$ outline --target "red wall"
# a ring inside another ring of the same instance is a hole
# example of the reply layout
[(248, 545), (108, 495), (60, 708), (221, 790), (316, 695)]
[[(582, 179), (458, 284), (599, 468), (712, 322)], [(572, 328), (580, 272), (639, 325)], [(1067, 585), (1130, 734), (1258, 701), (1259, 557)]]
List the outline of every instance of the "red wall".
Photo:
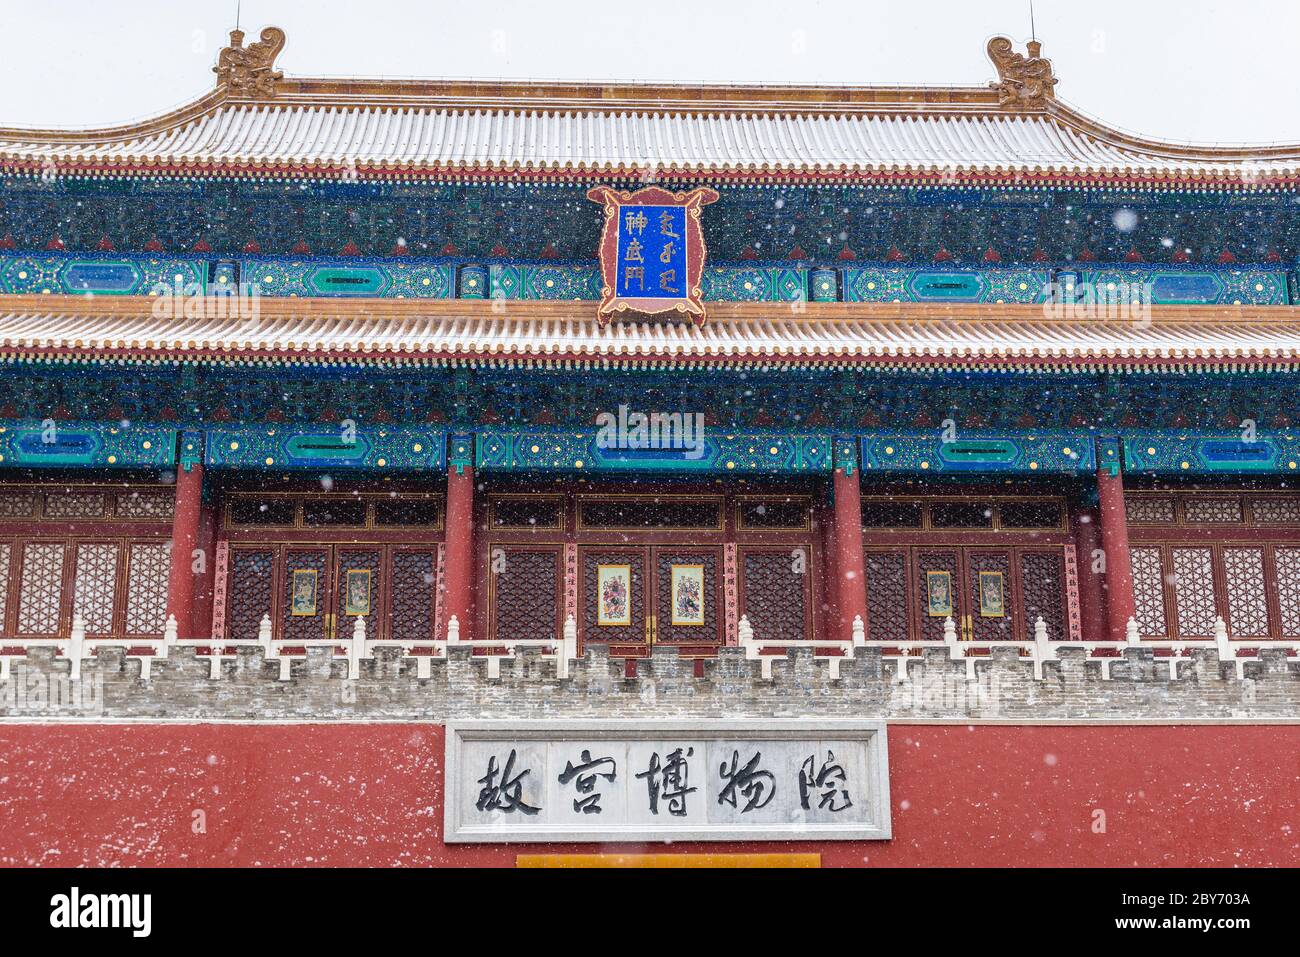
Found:
[[(810, 844), (445, 846), (440, 843), (442, 727), (418, 724), (224, 725), (0, 725), (0, 863), (30, 865), (513, 865), (516, 852), (667, 851), (822, 851), (824, 865), (910, 866), (1021, 865), (1300, 865), (1300, 726), (891, 726), (889, 736), (894, 835), (892, 842)], [(1106, 834), (1092, 833), (1093, 810), (1106, 811)], [(193, 811), (205, 811), (207, 834), (192, 833)]]

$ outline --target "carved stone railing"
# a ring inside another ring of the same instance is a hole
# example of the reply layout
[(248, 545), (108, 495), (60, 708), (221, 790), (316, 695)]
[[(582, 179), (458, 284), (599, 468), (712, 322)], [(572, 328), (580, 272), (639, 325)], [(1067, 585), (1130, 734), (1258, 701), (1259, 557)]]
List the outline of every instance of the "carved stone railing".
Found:
[[(334, 648), (334, 658), (348, 661), (346, 680), (358, 680), (362, 661), (373, 659), (376, 648), (400, 648), (402, 657), (416, 661), (418, 679), (430, 678), (434, 661), (446, 661), (448, 644), (474, 650), (474, 660), (484, 662), (489, 679), (499, 679), (501, 660), (514, 660), (519, 649), (543, 649), (542, 658), (555, 660), (557, 677), (567, 680), (572, 662), (578, 657), (576, 625), (572, 616), (567, 617), (560, 639), (504, 639), (460, 641), (458, 619), (453, 615), (448, 622), (446, 639), (410, 640), (392, 639), (368, 640), (364, 617), (356, 617), (351, 635), (345, 639), (289, 641), (273, 640), (270, 616), (262, 616), (257, 639), (178, 639), (176, 619), (169, 615), (163, 635), (157, 638), (87, 639), (83, 618), (77, 614), (68, 638), (0, 638), (0, 681), (10, 680), (12, 661), (25, 659), (29, 648), (51, 647), (70, 662), (70, 679), (80, 679), (82, 662), (94, 657), (97, 648), (123, 648), (127, 657), (141, 661), (141, 680), (150, 680), (152, 662), (167, 659), (172, 648), (188, 647), (206, 653), (213, 681), (222, 676), (222, 662), (237, 657), (239, 648), (261, 648), (264, 661), (278, 662), (280, 682), (292, 680), (292, 662), (306, 660), (309, 648)], [(15, 647), (23, 649), (15, 654), (6, 650)]]
[[(429, 680), (435, 664), (446, 664), (451, 647), (468, 653), (470, 662), (483, 664), (487, 679), (500, 680), (502, 661), (515, 661), (522, 651), (536, 652), (540, 660), (554, 661), (554, 676), (561, 681), (569, 680), (574, 662), (580, 661), (575, 618), (568, 616), (559, 639), (496, 639), (460, 640), (459, 620), (450, 618), (445, 639), (368, 639), (365, 618), (356, 617), (350, 637), (330, 640), (290, 641), (273, 639), (271, 619), (264, 615), (256, 639), (178, 639), (176, 620), (169, 616), (163, 635), (156, 638), (87, 638), (83, 616), (76, 614), (68, 638), (0, 638), (0, 684), (11, 679), (11, 662), (27, 658), (31, 649), (52, 648), (60, 659), (69, 661), (69, 678), (80, 679), (84, 660), (94, 660), (100, 649), (119, 648), (124, 657), (140, 661), (140, 679), (150, 681), (154, 663), (167, 660), (176, 648), (190, 648), (207, 659), (209, 679), (221, 679), (224, 662), (241, 659), (241, 649), (260, 649), (262, 662), (278, 664), (278, 681), (292, 681), (294, 664), (331, 650), (324, 660), (346, 661), (345, 681), (356, 681), (362, 677), (362, 662), (376, 660), (378, 649), (398, 649), (398, 658), (415, 662), (415, 678)], [(1062, 665), (1062, 651), (1079, 651), (1084, 664), (1096, 664), (1102, 681), (1111, 681), (1113, 665), (1131, 660), (1124, 652), (1166, 653), (1155, 660), (1166, 667), (1170, 682), (1180, 679), (1180, 668), (1195, 650), (1213, 651), (1219, 662), (1232, 663), (1237, 680), (1245, 680), (1248, 664), (1265, 665), (1261, 652), (1300, 656), (1300, 641), (1230, 638), (1223, 618), (1216, 619), (1213, 639), (1173, 640), (1142, 638), (1135, 620), (1130, 619), (1125, 641), (1085, 641), (1051, 640), (1043, 618), (1036, 619), (1031, 641), (959, 640), (952, 617), (945, 619), (942, 640), (867, 641), (862, 618), (855, 618), (847, 639), (764, 639), (756, 634), (747, 616), (740, 617), (737, 630), (739, 649), (746, 661), (759, 662), (759, 680), (772, 681), (776, 662), (789, 662), (791, 650), (809, 653), (815, 666), (824, 666), (830, 682), (840, 681), (843, 667), (869, 654), (892, 666), (892, 682), (903, 685), (911, 681), (910, 668), (924, 661), (925, 650), (939, 651), (947, 661), (962, 664), (966, 681), (978, 681), (980, 665), (991, 665), (995, 655), (1031, 665), (1032, 679), (1042, 682), (1047, 664)]]
[[(1259, 651), (1269, 649), (1300, 653), (1300, 641), (1283, 641), (1268, 639), (1230, 639), (1223, 617), (1216, 618), (1213, 639), (1176, 640), (1142, 638), (1136, 621), (1130, 617), (1125, 641), (1089, 641), (1051, 640), (1043, 617), (1036, 618), (1033, 639), (1026, 641), (1002, 640), (959, 640), (953, 619), (949, 616), (944, 620), (942, 640), (879, 641), (873, 645), (882, 649), (882, 660), (894, 663), (894, 680), (899, 683), (909, 682), (909, 663), (921, 660), (910, 653), (927, 648), (944, 650), (951, 661), (964, 663), (967, 681), (978, 680), (977, 665), (991, 661), (989, 655), (994, 649), (1015, 650), (1019, 660), (1031, 663), (1035, 680), (1044, 680), (1044, 664), (1061, 661), (1059, 652), (1066, 649), (1084, 649), (1087, 661), (1098, 663), (1102, 680), (1111, 680), (1111, 666), (1125, 659), (1120, 655), (1093, 656), (1092, 652), (1141, 648), (1171, 653), (1160, 660), (1167, 665), (1170, 680), (1178, 680), (1180, 664), (1191, 661), (1186, 655), (1194, 649), (1214, 649), (1220, 660), (1234, 663), (1237, 679), (1244, 679), (1246, 663), (1259, 661)], [(748, 659), (760, 661), (763, 679), (771, 679), (773, 656), (763, 652), (798, 647), (837, 650), (838, 654), (816, 656), (815, 660), (828, 666), (830, 679), (839, 679), (841, 661), (854, 658), (857, 650), (869, 647), (861, 617), (854, 617), (851, 638), (844, 640), (765, 640), (757, 637), (746, 615), (741, 617), (738, 630), (739, 641)]]

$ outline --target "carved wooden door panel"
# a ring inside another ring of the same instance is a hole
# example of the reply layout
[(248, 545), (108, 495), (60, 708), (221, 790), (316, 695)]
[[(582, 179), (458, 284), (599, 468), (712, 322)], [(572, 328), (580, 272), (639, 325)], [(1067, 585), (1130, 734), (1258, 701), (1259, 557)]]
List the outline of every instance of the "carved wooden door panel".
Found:
[(331, 601), (332, 583), (330, 573), (331, 549), (327, 546), (295, 546), (284, 547), (282, 565), (279, 639), (288, 642), (318, 641), (332, 637), (331, 630), (334, 621)]
[(717, 547), (674, 546), (654, 547), (652, 555), (654, 581), (651, 641), (655, 644), (717, 646), (723, 642), (720, 581), (722, 549)]
[(581, 611), (579, 626), (581, 640), (610, 644), (611, 655), (630, 647), (638, 654), (642, 654), (650, 642), (650, 604), (646, 584), (650, 549), (643, 547), (631, 547), (594, 545), (580, 548), (579, 607)]
[(1013, 589), (1010, 551), (1006, 549), (980, 549), (965, 549), (965, 579), (964, 592), (966, 596), (962, 627), (959, 633), (962, 637), (978, 641), (1010, 640), (1019, 636), (1017, 607)]

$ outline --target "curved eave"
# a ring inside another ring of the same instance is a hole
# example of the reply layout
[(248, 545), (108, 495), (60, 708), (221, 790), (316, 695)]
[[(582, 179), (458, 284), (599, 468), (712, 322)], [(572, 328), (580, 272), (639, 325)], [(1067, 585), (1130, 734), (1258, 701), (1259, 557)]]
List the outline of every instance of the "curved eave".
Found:
[(352, 365), (661, 366), (872, 367), (1024, 370), (1232, 371), (1250, 369), (1292, 371), (1300, 365), (1300, 309), (1289, 307), (1153, 307), (1150, 320), (1051, 318), (1041, 306), (829, 303), (783, 308), (761, 303), (713, 303), (705, 325), (617, 322), (601, 327), (590, 303), (512, 302), (504, 314), (490, 301), (462, 301), (262, 299), (255, 316), (227, 316), (216, 299), (178, 319), (159, 313), (155, 299), (60, 296), (0, 296), (0, 356), (11, 359), (101, 363), (190, 363), (224, 365)]
[(1034, 108), (1001, 108), (993, 91), (983, 87), (899, 88), (705, 86), (284, 79), (270, 99), (233, 98), (222, 88), (161, 117), (119, 127), (80, 131), (0, 129), (0, 169), (16, 174), (47, 174), (52, 161), (58, 175), (97, 177), (375, 178), (642, 178), (647, 167), (667, 180), (868, 182), (948, 185), (1117, 186), (1158, 189), (1295, 188), (1300, 180), (1300, 144), (1247, 147), (1198, 147), (1139, 138), (1110, 128), (1053, 98)]

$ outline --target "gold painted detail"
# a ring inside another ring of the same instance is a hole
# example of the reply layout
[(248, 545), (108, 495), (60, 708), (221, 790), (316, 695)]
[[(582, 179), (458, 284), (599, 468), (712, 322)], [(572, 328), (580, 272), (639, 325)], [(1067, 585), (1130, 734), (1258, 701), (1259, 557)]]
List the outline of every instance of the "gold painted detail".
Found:
[(1008, 107), (1041, 107), (1054, 98), (1054, 88), (1058, 81), (1052, 70), (1051, 61), (1040, 56), (1041, 43), (1033, 39), (1027, 43), (1028, 56), (1016, 53), (1009, 38), (1000, 36), (989, 39), (986, 52), (1000, 75), (998, 81), (989, 83), (990, 87), (998, 93), (1000, 106)]

